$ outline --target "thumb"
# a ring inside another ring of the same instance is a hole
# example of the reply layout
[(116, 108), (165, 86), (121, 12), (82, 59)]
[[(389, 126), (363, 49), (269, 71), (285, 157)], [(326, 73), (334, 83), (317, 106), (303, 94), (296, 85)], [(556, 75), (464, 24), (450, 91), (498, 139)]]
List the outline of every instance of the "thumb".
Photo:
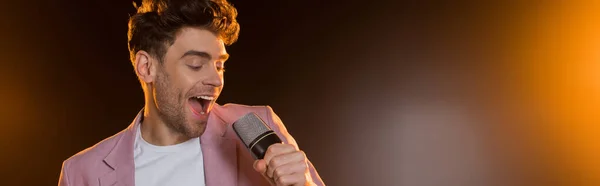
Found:
[(264, 159), (259, 159), (261, 160), (256, 160), (253, 165), (254, 169), (262, 175), (270, 184), (271, 185), (276, 185), (273, 180), (266, 175), (266, 171), (267, 167), (266, 162)]
[(256, 171), (264, 175), (265, 175), (266, 169), (266, 163), (264, 159), (260, 159), (255, 161), (253, 166)]

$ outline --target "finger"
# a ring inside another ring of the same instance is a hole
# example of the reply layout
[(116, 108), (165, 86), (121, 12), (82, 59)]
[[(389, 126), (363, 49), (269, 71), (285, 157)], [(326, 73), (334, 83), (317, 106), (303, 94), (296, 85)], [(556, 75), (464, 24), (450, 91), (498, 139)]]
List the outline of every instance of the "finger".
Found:
[(306, 157), (303, 151), (297, 151), (295, 152), (291, 152), (286, 154), (282, 154), (274, 157), (268, 162), (267, 163), (267, 171), (266, 169), (267, 176), (273, 178), (273, 172), (280, 166), (296, 162), (302, 163), (306, 163), (305, 162)]
[(274, 157), (278, 155), (296, 151), (295, 147), (293, 145), (287, 144), (274, 144), (270, 146), (269, 146), (267, 150), (263, 159), (268, 163)]
[(291, 186), (289, 185), (298, 186), (304, 186), (306, 182), (306, 178), (304, 174), (294, 174), (290, 175), (286, 175), (275, 180), (276, 185), (279, 186)]
[(274, 170), (273, 177), (274, 180), (278, 180), (278, 179), (287, 175), (297, 174), (301, 174), (303, 175), (307, 172), (308, 168), (307, 164), (303, 161), (299, 162), (298, 162), (286, 164), (278, 167)]
[(260, 173), (270, 184), (271, 185), (276, 185), (272, 179), (266, 176), (265, 172), (266, 170), (266, 162), (263, 160), (256, 160), (253, 165), (254, 170)]
[(266, 169), (267, 169), (266, 162), (263, 160), (257, 160), (255, 161), (253, 166), (256, 171), (264, 175), (265, 175)]

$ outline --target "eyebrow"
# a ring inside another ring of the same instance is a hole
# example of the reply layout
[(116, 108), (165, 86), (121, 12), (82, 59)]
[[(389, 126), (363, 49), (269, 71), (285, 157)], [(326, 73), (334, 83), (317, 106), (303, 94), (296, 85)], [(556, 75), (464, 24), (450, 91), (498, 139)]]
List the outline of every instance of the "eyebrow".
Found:
[[(208, 53), (203, 51), (191, 50), (189, 50), (183, 54), (181, 58), (185, 58), (183, 57), (194, 55), (192, 56), (197, 56), (211, 60), (213, 56)], [(225, 61), (229, 58), (229, 54), (224, 54), (219, 56), (219, 60)]]

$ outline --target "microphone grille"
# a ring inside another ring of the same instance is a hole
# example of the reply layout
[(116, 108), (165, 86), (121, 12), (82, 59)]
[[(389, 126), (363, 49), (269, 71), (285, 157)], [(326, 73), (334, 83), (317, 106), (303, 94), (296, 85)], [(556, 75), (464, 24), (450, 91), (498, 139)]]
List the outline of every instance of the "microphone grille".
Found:
[(239, 119), (233, 123), (233, 128), (239, 137), (247, 147), (259, 136), (264, 133), (271, 130), (257, 114), (251, 112), (243, 116)]

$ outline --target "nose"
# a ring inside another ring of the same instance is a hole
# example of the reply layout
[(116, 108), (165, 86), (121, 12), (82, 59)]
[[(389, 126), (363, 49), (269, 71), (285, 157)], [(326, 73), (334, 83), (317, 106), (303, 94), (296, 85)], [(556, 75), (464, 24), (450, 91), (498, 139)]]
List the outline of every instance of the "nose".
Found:
[(223, 85), (223, 81), (222, 74), (220, 74), (216, 69), (212, 69), (207, 73), (209, 73), (206, 79), (204, 79), (203, 84), (207, 85), (216, 86), (214, 87), (219, 87)]

